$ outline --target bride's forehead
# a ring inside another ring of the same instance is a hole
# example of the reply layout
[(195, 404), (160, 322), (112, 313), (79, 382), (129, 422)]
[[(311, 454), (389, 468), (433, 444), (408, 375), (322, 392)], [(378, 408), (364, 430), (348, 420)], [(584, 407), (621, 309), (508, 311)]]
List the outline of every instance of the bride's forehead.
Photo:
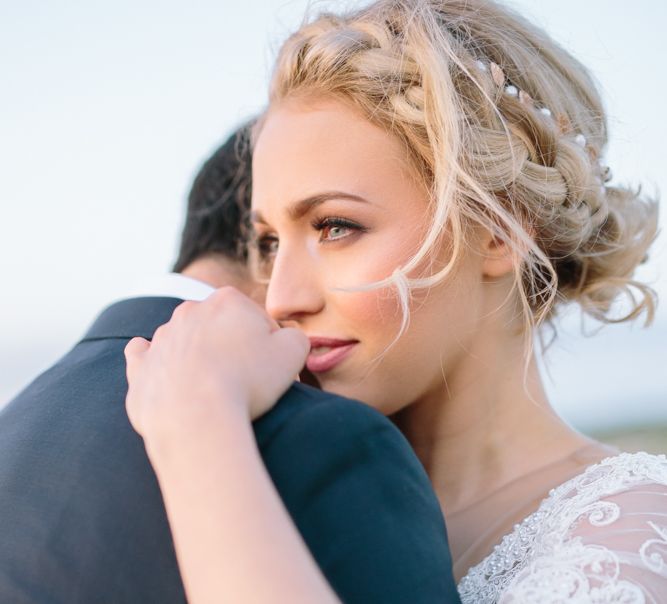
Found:
[(323, 195), (336, 191), (374, 201), (383, 206), (400, 192), (414, 197), (414, 170), (404, 145), (393, 135), (389, 134), (343, 103), (329, 101), (304, 106), (296, 102), (278, 105), (268, 112), (256, 142), (253, 161), (253, 187), (252, 202), (253, 210), (268, 218), (298, 200)]
[(307, 149), (313, 159), (317, 159), (318, 155), (312, 151), (352, 154), (368, 153), (369, 149), (382, 150), (384, 156), (394, 146), (399, 146), (399, 141), (395, 137), (364, 117), (360, 111), (351, 109), (347, 104), (336, 100), (327, 99), (306, 104), (298, 100), (286, 101), (270, 109), (264, 119), (262, 127), (257, 138), (254, 154), (258, 163), (276, 159), (291, 153), (300, 153)]

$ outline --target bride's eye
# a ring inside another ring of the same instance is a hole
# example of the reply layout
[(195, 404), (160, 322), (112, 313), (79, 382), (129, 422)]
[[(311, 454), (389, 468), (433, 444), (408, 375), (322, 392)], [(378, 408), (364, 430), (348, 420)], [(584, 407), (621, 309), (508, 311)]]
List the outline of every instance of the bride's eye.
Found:
[(343, 218), (335, 217), (328, 217), (313, 223), (313, 228), (320, 232), (320, 242), (331, 242), (343, 239), (357, 232), (366, 232), (366, 228), (358, 224)]

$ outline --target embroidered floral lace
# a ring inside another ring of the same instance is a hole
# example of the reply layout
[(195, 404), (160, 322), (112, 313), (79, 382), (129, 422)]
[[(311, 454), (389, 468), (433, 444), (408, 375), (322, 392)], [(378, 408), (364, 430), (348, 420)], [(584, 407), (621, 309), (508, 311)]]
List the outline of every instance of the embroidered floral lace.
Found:
[(647, 604), (667, 602), (667, 456), (642, 453), (624, 453), (604, 460), (552, 490), (536, 511), (527, 517), (502, 539), (490, 555), (469, 570), (458, 586), (463, 604), (556, 603), (588, 603)]

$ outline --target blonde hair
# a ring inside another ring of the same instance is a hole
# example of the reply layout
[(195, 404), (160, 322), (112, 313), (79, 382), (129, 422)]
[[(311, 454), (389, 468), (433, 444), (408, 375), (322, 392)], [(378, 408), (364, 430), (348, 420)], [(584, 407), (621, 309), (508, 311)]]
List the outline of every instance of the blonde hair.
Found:
[[(607, 141), (607, 127), (601, 99), (587, 70), (545, 33), (508, 8), (488, 0), (378, 0), (368, 7), (343, 15), (322, 14), (299, 29), (283, 44), (276, 62), (270, 90), (270, 105), (297, 96), (332, 97), (352, 105), (373, 123), (402, 140), (416, 172), (431, 193), (432, 224), (422, 246), (411, 261), (377, 286), (396, 285), (405, 312), (412, 288), (432, 286), (452, 272), (465, 247), (470, 227), (481, 224), (507, 245), (516, 259), (515, 280), (528, 333), (553, 316), (557, 301), (577, 301), (588, 314), (604, 322), (626, 321), (646, 312), (647, 324), (654, 316), (655, 294), (648, 286), (631, 278), (636, 267), (644, 259), (657, 230), (657, 204), (634, 190), (609, 184), (610, 176), (599, 162)], [(424, 279), (407, 276), (439, 246), (446, 231), (452, 254), (445, 267)], [(495, 63), (522, 95), (508, 94), (490, 71), (480, 66)], [(630, 309), (623, 317), (613, 317), (612, 304), (623, 293), (629, 297)], [(540, 107), (549, 107), (551, 116), (539, 111)]]

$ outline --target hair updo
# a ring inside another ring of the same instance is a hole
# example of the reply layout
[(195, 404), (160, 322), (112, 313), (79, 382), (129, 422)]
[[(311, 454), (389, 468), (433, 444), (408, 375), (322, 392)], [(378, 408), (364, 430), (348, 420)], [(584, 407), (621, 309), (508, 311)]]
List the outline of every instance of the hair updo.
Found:
[[(557, 302), (577, 301), (587, 313), (604, 322), (626, 321), (646, 312), (648, 323), (654, 314), (655, 294), (648, 286), (632, 279), (635, 269), (644, 259), (657, 230), (657, 204), (630, 189), (611, 185), (608, 170), (599, 164), (607, 141), (607, 125), (601, 100), (589, 72), (545, 33), (508, 8), (488, 0), (378, 0), (368, 7), (340, 16), (324, 14), (305, 24), (284, 43), (275, 65), (270, 94), (270, 104), (299, 95), (332, 97), (352, 105), (371, 121), (402, 140), (417, 174), (431, 193), (432, 225), (417, 255), (386, 280), (373, 286), (397, 285), (405, 311), (412, 287), (427, 287), (444, 278), (456, 266), (471, 226), (481, 225), (491, 230), (517, 257), (515, 283), (529, 329), (553, 317)], [(434, 250), (446, 232), (451, 242), (452, 257), (444, 268), (426, 278), (408, 278), (408, 274)], [(611, 305), (623, 294), (628, 295), (630, 310), (617, 318)]]

